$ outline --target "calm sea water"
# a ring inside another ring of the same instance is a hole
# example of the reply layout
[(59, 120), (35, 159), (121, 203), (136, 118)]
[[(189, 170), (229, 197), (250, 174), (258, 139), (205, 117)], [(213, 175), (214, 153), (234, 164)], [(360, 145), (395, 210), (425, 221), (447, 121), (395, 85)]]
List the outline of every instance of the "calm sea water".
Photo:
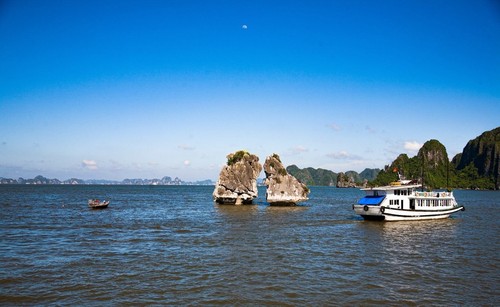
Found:
[[(0, 304), (5, 305), (102, 305), (135, 304), (216, 305), (497, 305), (500, 300), (500, 275), (499, 224), (500, 192), (455, 191), (456, 199), (467, 208), (449, 219), (436, 221), (383, 223), (364, 221), (351, 210), (352, 203), (363, 195), (359, 190), (312, 187), (309, 201), (298, 207), (270, 207), (264, 201), (265, 190), (261, 189), (256, 204), (249, 206), (224, 206), (213, 204), (211, 194), (214, 187), (188, 186), (0, 186)], [(94, 197), (111, 199), (110, 208), (103, 210), (89, 210), (87, 200)]]

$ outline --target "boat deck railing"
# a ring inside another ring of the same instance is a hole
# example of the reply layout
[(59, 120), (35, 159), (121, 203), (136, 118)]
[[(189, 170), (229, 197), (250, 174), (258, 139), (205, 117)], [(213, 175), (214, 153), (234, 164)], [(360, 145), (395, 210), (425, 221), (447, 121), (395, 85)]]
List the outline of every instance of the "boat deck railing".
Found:
[(445, 197), (453, 197), (453, 196), (452, 192), (414, 192), (414, 196), (419, 197), (430, 197), (434, 198)]

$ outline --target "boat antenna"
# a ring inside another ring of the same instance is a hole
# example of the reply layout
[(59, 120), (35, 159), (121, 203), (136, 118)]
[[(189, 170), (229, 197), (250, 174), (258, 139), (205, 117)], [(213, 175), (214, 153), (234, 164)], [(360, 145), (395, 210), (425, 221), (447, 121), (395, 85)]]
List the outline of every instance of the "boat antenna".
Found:
[(421, 173), (421, 190), (423, 193), (424, 189), (424, 156), (422, 153)]
[(447, 162), (446, 166), (447, 170), (446, 168), (447, 174), (447, 189), (448, 193), (450, 191), (449, 182), (449, 163), (450, 163), (448, 158), (447, 157)]

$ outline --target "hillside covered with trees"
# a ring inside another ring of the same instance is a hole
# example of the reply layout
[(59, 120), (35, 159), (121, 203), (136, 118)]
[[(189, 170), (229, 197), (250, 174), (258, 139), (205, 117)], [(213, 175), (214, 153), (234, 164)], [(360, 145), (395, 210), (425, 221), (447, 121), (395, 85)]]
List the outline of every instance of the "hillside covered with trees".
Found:
[(500, 126), (490, 131), (485, 132), (473, 140), (470, 140), (464, 148), (462, 153), (458, 154), (450, 161), (445, 146), (437, 140), (429, 140), (424, 144), (415, 157), (410, 158), (405, 154), (400, 154), (390, 165), (386, 165), (383, 170), (379, 173), (376, 179), (369, 184), (374, 185), (385, 185), (393, 181), (397, 180), (399, 172), (409, 179), (417, 179), (423, 182), (426, 187), (431, 188), (451, 188), (484, 189), (496, 190), (500, 189), (499, 175), (500, 171)]
[(358, 185), (362, 185), (365, 180), (370, 181), (375, 179), (380, 169), (366, 169), (360, 173), (353, 171), (348, 171), (344, 173), (336, 173), (330, 170), (323, 169), (321, 168), (315, 169), (311, 167), (300, 169), (295, 165), (291, 165), (286, 168), (287, 172), (295, 177), (299, 180), (307, 185), (312, 186), (338, 186), (338, 179), (339, 175), (345, 176), (350, 179), (354, 183)]

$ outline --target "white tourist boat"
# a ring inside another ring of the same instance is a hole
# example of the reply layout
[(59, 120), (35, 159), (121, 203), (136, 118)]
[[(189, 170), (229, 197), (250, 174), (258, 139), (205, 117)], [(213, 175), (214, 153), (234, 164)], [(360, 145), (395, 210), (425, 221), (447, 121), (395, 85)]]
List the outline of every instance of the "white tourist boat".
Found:
[(451, 214), (461, 210), (466, 210), (463, 206), (458, 205), (454, 197), (452, 192), (442, 191), (435, 191), (431, 192), (417, 191), (423, 186), (408, 180), (399, 180), (387, 186), (360, 189), (366, 192), (365, 196), (359, 200), (357, 204), (353, 205), (353, 209), (355, 213), (361, 215), (364, 219), (392, 221), (413, 220), (438, 219), (447, 218)]

